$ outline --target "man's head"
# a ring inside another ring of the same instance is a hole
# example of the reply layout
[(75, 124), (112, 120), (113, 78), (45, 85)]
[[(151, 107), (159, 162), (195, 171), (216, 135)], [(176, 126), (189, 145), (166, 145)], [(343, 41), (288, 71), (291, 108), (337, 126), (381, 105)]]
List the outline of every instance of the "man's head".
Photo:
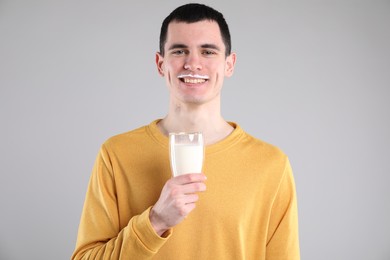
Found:
[(227, 24), (222, 14), (214, 9), (205, 5), (201, 4), (186, 4), (175, 9), (170, 15), (166, 17), (162, 24), (160, 35), (160, 45), (159, 43), (160, 50), (160, 54), (164, 57), (164, 49), (167, 37), (168, 25), (172, 22), (178, 22), (193, 23), (205, 20), (214, 21), (218, 24), (225, 47), (225, 56), (230, 55), (231, 51), (231, 39), (229, 29)]

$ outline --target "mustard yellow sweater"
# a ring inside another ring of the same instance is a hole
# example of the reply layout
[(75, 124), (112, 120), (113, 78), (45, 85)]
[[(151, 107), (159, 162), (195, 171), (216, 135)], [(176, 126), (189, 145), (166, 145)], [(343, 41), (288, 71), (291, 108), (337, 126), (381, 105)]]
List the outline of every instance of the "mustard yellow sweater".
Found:
[(76, 247), (72, 259), (170, 259), (218, 260), (263, 259), (295, 260), (300, 258), (299, 250), (296, 192), (292, 173), (288, 159), (279, 149), (252, 137), (244, 132), (237, 124), (231, 123), (235, 128), (231, 135), (217, 143), (206, 147), (204, 171), (208, 178), (206, 182), (207, 190), (201, 194), (196, 207), (185, 220), (161, 237), (154, 232), (148, 217), (151, 206), (158, 200), (163, 185), (171, 176), (168, 148), (168, 138), (157, 129), (157, 120), (148, 125), (132, 131), (112, 137), (103, 144), (96, 160), (91, 176), (80, 223)]

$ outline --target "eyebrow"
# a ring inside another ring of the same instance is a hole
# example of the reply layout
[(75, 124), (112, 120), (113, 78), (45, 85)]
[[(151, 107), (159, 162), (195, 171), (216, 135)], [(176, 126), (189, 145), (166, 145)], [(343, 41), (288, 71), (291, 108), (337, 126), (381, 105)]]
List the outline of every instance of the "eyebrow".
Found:
[[(184, 44), (172, 44), (168, 49), (168, 50), (179, 49), (184, 49), (188, 48), (188, 46)], [(199, 47), (203, 48), (212, 49), (219, 51), (220, 51), (220, 49), (217, 45), (213, 44), (203, 44)]]
[(213, 44), (205, 44), (201, 45), (202, 48), (213, 49), (219, 51), (220, 51), (220, 49), (217, 45)]

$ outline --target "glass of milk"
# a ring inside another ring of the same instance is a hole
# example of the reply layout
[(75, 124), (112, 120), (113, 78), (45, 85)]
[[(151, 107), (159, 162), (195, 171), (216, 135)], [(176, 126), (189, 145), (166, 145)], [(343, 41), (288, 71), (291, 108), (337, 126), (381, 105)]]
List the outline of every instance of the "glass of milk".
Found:
[(202, 133), (198, 132), (190, 133), (185, 133), (170, 133), (169, 136), (170, 159), (172, 172), (174, 177), (184, 174), (193, 173), (201, 173), (203, 165), (204, 157), (204, 141)]

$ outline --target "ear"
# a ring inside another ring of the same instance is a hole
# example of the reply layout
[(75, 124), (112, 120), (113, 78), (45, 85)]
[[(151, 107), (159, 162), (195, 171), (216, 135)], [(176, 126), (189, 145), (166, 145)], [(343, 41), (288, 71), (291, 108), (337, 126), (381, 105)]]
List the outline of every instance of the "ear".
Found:
[(233, 75), (236, 59), (236, 53), (231, 53), (228, 57), (226, 57), (225, 77), (229, 77)]
[(157, 51), (155, 58), (156, 65), (158, 70), (158, 72), (163, 78), (164, 76), (163, 61), (164, 59), (162, 55), (158, 52)]

